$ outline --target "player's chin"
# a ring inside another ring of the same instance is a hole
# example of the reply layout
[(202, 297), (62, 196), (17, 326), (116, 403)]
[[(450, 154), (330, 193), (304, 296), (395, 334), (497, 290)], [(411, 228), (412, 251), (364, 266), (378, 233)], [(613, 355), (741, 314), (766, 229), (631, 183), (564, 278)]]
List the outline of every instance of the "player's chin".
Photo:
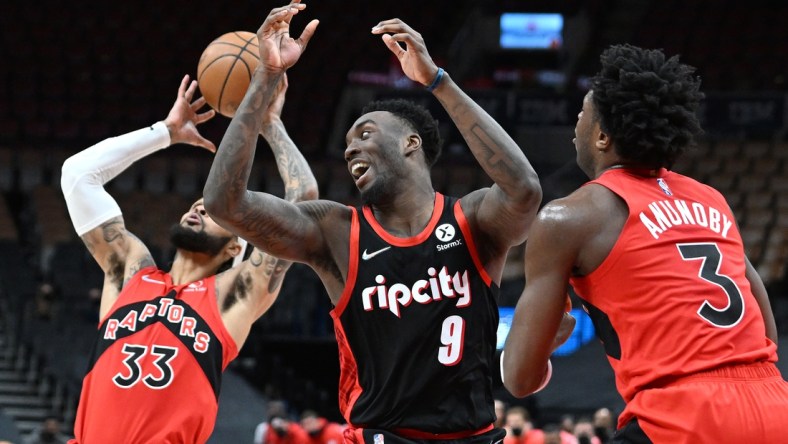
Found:
[(355, 185), (359, 191), (363, 194), (365, 189), (368, 189), (374, 185), (372, 184), (373, 180), (373, 176), (369, 170), (357, 178), (354, 178)]

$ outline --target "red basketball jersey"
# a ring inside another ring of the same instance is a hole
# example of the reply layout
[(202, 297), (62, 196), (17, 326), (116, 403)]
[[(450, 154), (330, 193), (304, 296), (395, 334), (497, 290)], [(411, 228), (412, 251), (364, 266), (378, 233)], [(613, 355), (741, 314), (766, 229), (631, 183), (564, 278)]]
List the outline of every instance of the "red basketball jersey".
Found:
[(594, 321), (616, 376), (617, 389), (628, 403), (639, 390), (662, 386), (678, 377), (725, 365), (763, 361), (776, 361), (776, 345), (766, 337), (763, 317), (745, 274), (745, 255), (741, 238), (733, 215), (723, 196), (717, 191), (690, 178), (663, 169), (652, 177), (644, 177), (622, 169), (611, 169), (590, 183), (603, 185), (621, 197), (629, 207), (629, 216), (613, 249), (599, 267), (587, 276), (571, 278), (571, 283)]
[(97, 340), (83, 384), (75, 426), (75, 442), (80, 444), (129, 443), (202, 443), (207, 441), (214, 427), (222, 372), (237, 353), (237, 347), (223, 323), (217, 305), (214, 277), (182, 285), (173, 285), (170, 274), (149, 266), (140, 271), (126, 284), (108, 316), (100, 322)]

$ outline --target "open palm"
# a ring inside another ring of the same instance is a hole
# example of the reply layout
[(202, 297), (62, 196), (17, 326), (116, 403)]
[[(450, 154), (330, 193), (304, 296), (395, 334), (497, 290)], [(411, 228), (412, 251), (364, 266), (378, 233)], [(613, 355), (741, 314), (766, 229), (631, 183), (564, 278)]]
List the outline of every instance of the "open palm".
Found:
[(312, 20), (305, 28), (300, 37), (295, 39), (290, 36), (290, 22), (293, 16), (307, 6), (296, 0), (286, 6), (273, 9), (257, 32), (259, 43), (261, 65), (270, 72), (283, 72), (295, 64), (298, 60), (306, 47), (318, 24), (318, 20)]

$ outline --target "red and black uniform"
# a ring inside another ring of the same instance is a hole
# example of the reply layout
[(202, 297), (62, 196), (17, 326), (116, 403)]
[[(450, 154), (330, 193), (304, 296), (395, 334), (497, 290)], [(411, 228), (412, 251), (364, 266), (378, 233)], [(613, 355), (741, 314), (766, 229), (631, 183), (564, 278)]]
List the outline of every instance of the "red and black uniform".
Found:
[(236, 345), (223, 323), (218, 308), (213, 277), (182, 285), (173, 285), (170, 274), (149, 266), (135, 274), (122, 290), (109, 315), (101, 321), (96, 342), (84, 380), (76, 419), (74, 443), (85, 444), (122, 443), (201, 443), (207, 441), (214, 427), (222, 372), (237, 353)]
[(332, 312), (340, 355), (340, 409), (351, 428), (346, 437), (354, 434), (356, 440), (360, 439), (360, 429), (379, 429), (409, 438), (462, 438), (479, 435), (491, 430), (495, 418), (492, 389), (498, 317), (497, 302), (498, 288), (483, 268), (459, 200), (436, 193), (432, 217), (420, 234), (407, 238), (399, 238), (387, 233), (375, 219), (370, 207), (353, 208), (348, 274), (346, 286), (339, 302)]
[[(763, 318), (747, 277), (743, 244), (733, 215), (723, 196), (717, 191), (688, 177), (664, 170), (648, 177), (623, 169), (611, 169), (592, 182), (607, 187), (625, 201), (629, 209), (629, 215), (616, 243), (603, 263), (588, 276), (571, 278), (571, 283), (594, 321), (616, 376), (617, 388), (628, 405), (619, 419), (619, 427), (640, 428), (653, 442), (746, 442), (774, 442), (772, 433), (788, 420), (788, 390), (775, 366), (777, 346), (766, 337)], [(759, 399), (761, 392), (773, 392)], [(705, 386), (701, 381), (717, 381)]]

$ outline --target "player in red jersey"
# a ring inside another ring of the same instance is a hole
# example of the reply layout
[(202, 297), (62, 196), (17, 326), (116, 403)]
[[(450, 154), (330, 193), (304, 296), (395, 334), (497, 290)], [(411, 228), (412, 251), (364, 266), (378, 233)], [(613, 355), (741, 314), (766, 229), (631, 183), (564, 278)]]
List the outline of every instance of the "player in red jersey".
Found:
[(273, 255), (309, 264), (320, 276), (335, 307), (331, 313), (340, 350), (340, 409), (349, 425), (344, 438), (355, 441), (464, 440), (489, 443), (503, 438), (503, 430), (494, 428), (495, 415), (492, 388), (498, 314), (496, 297), (506, 256), (512, 246), (523, 242), (542, 196), (537, 176), (520, 148), (482, 108), (472, 101), (430, 57), (420, 34), (398, 19), (382, 21), (371, 29), (399, 59), (405, 75), (432, 91), (462, 134), (475, 158), (496, 184), (461, 197), (444, 196), (434, 190), (429, 173), (441, 149), (437, 122), (425, 109), (403, 100), (376, 102), (355, 121), (346, 136), (345, 161), (365, 205), (355, 208), (329, 201), (290, 203), (269, 194), (247, 192), (248, 168), (254, 155), (257, 122), (280, 76), (299, 59), (317, 24), (311, 21), (297, 40), (289, 36), (290, 19), (306, 6), (297, 2), (271, 11), (258, 32), (261, 62), (216, 155), (205, 189), (206, 205), (219, 222)]
[(549, 203), (539, 213), (526, 248), (526, 287), (518, 304), (503, 358), (504, 384), (515, 396), (526, 396), (538, 385), (554, 345), (553, 338), (561, 325), (565, 291), (571, 282), (594, 322), (616, 376), (617, 388), (627, 404), (612, 442), (700, 443), (783, 442), (788, 418), (788, 386), (776, 368), (776, 328), (764, 285), (745, 255), (735, 218), (722, 195), (712, 188), (668, 169), (701, 130), (696, 112), (702, 94), (693, 68), (656, 50), (646, 50), (628, 45), (615, 45), (601, 54), (602, 67), (584, 100), (575, 131), (578, 166), (593, 180), (567, 197)]
[[(61, 184), (74, 227), (105, 274), (97, 340), (83, 384), (72, 443), (201, 443), (207, 441), (215, 423), (222, 370), (234, 359), (247, 337), (253, 322), (274, 303), (289, 264), (255, 249), (243, 263), (244, 242), (215, 223), (199, 199), (171, 230), (171, 238), (177, 251), (169, 272), (158, 269), (147, 247), (126, 228), (119, 206), (102, 186), (140, 158), (176, 143), (192, 144), (216, 152), (213, 144), (199, 134), (196, 126), (215, 116), (213, 111), (197, 113), (206, 102), (202, 97), (190, 104), (198, 83), (184, 76), (174, 105), (166, 119), (148, 128), (105, 140), (70, 157), (64, 164)], [(279, 117), (287, 84), (284, 79), (262, 121), (260, 132), (272, 147), (286, 185), (286, 198), (293, 201), (317, 197), (316, 182), (305, 161), (285, 133)]]

